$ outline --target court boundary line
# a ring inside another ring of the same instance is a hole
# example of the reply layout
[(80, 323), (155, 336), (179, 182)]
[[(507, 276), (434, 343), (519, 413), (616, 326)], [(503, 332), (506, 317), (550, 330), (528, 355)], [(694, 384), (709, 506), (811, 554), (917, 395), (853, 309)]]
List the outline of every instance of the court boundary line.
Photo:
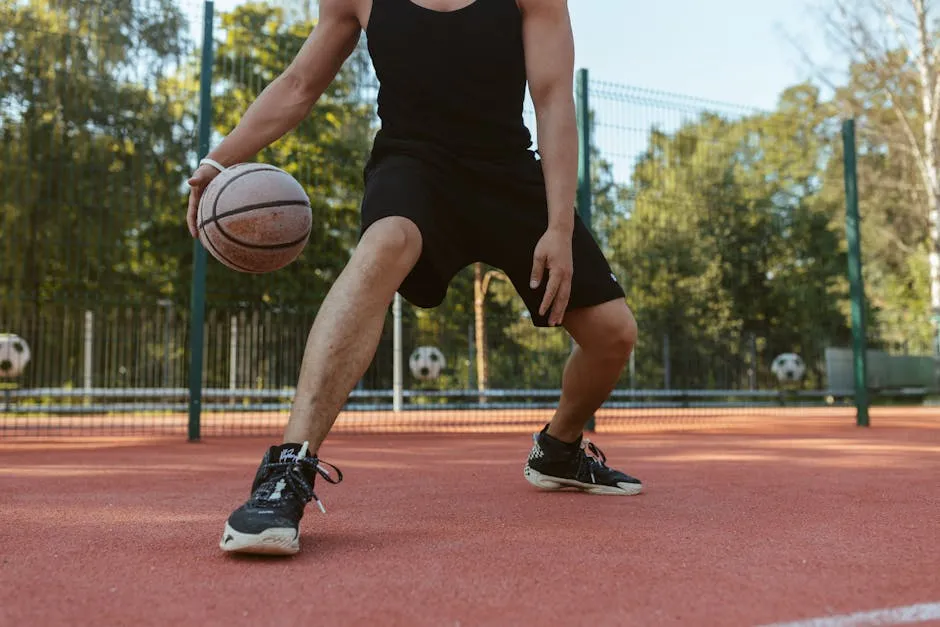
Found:
[(766, 624), (758, 627), (859, 627), (910, 624), (940, 619), (940, 601), (857, 612), (849, 614), (835, 615), (785, 622), (781, 622)]

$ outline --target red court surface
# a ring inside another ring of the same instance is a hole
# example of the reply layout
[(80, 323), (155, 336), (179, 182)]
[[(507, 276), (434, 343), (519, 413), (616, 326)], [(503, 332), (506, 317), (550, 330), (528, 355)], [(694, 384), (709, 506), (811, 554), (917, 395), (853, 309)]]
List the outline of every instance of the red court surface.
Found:
[[(174, 438), (23, 439), (0, 442), (0, 565), (0, 625), (392, 625), (415, 626), (522, 625), (761, 625), (917, 605), (917, 624), (940, 624), (940, 617), (940, 421), (931, 412), (874, 413), (872, 429), (858, 429), (850, 420), (817, 418), (796, 424), (754, 421), (717, 428), (597, 434), (594, 438), (613, 464), (645, 480), (647, 492), (634, 498), (538, 492), (524, 481), (521, 470), (532, 439), (526, 434), (335, 435), (323, 446), (322, 457), (345, 471), (340, 486), (317, 484), (328, 514), (309, 506), (303, 523), (302, 553), (292, 558), (239, 558), (221, 554), (217, 546), (224, 519), (245, 497), (261, 454), (272, 439), (208, 438), (197, 444)], [(899, 624), (903, 610), (878, 613), (897, 620), (874, 622), (847, 618), (800, 625)]]

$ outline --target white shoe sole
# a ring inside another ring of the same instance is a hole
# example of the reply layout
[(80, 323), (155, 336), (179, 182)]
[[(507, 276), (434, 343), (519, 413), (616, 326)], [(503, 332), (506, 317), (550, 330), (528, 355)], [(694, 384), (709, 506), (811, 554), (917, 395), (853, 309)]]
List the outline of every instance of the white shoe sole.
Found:
[(621, 482), (614, 486), (584, 483), (574, 480), (548, 476), (541, 473), (526, 465), (524, 469), (525, 478), (531, 484), (539, 489), (553, 491), (568, 488), (575, 488), (592, 494), (603, 495), (617, 495), (624, 496), (641, 494), (643, 488), (642, 484), (638, 484)]
[(268, 529), (258, 534), (242, 533), (232, 529), (227, 522), (219, 545), (222, 550), (228, 552), (268, 555), (294, 555), (300, 550), (299, 531), (288, 528), (274, 528)]

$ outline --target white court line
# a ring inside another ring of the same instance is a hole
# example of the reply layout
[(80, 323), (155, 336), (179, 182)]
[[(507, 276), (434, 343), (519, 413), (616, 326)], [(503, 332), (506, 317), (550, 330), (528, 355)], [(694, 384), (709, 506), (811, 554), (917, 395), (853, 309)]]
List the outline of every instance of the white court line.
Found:
[(860, 627), (898, 625), (924, 622), (930, 620), (940, 619), (940, 602), (931, 602), (901, 607), (882, 609), (857, 613), (769, 624), (760, 627)]

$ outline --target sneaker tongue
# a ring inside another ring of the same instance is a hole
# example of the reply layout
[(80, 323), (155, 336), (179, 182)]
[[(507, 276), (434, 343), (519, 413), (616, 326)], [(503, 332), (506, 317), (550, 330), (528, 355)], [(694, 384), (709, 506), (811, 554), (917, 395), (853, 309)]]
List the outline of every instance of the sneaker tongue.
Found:
[(278, 446), (271, 447), (270, 456), (271, 460), (280, 463), (287, 463), (296, 461), (302, 445), (289, 443)]

